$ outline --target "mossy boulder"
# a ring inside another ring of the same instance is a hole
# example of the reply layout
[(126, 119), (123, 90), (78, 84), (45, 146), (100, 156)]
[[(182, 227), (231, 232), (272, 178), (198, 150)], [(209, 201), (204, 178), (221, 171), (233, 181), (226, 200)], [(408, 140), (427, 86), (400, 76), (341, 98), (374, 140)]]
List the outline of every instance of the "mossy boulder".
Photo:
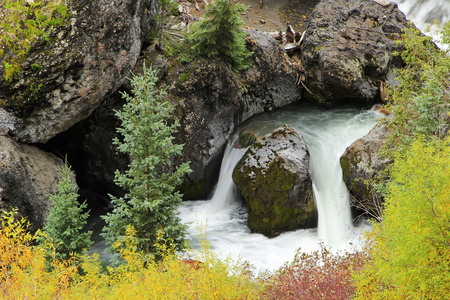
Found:
[[(0, 107), (7, 111), (16, 122), (9, 133), (25, 143), (45, 143), (58, 134), (65, 131), (91, 114), (106, 97), (118, 89), (126, 80), (140, 55), (144, 38), (148, 31), (154, 15), (157, 1), (151, 0), (136, 1), (132, 0), (72, 0), (52, 14), (52, 19), (61, 19), (58, 26), (41, 28), (47, 37), (37, 37), (29, 42), (18, 30), (13, 38), (17, 38), (16, 46), (5, 44), (0, 53)], [(38, 7), (34, 11), (26, 4), (21, 4), (21, 9), (30, 11), (24, 18), (34, 25)], [(18, 45), (30, 44), (18, 54), (16, 49)], [(5, 23), (15, 23), (14, 19), (6, 18)], [(0, 4), (0, 13), (5, 11)], [(46, 1), (47, 5), (55, 1)]]
[(287, 125), (283, 125), (251, 146), (237, 165), (233, 172), (233, 180), (241, 192), (248, 209), (248, 225), (251, 230), (272, 237), (286, 231), (302, 228), (317, 227), (317, 209), (313, 198), (312, 183), (309, 173), (309, 155), (306, 144), (300, 134)]
[(340, 162), (343, 172), (343, 179), (347, 186), (351, 195), (352, 206), (364, 212), (371, 214), (377, 214), (381, 209), (381, 205), (383, 201), (382, 196), (374, 190), (374, 184), (387, 180), (386, 176), (383, 171), (392, 162), (380, 153), (383, 146), (386, 144), (389, 132), (385, 126), (377, 125), (365, 136), (357, 140), (349, 146), (341, 157)]

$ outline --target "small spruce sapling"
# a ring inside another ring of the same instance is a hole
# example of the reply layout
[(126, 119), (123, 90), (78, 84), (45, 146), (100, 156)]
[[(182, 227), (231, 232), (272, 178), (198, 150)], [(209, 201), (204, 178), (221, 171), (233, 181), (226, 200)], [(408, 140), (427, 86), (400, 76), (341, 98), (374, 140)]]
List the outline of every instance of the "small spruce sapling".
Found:
[(173, 135), (180, 124), (176, 121), (168, 121), (174, 108), (165, 98), (165, 90), (158, 90), (155, 85), (157, 79), (156, 72), (144, 66), (143, 75), (134, 75), (131, 80), (133, 96), (123, 92), (126, 102), (122, 109), (116, 113), (122, 124), (116, 131), (124, 138), (120, 140), (115, 138), (114, 143), (122, 153), (128, 154), (131, 159), (128, 170), (123, 173), (116, 171), (115, 176), (115, 182), (126, 191), (124, 197), (117, 197), (111, 196), (111, 200), (114, 205), (113, 211), (104, 216), (106, 223), (103, 234), (109, 247), (125, 235), (127, 227), (131, 225), (137, 230), (135, 237), (138, 250), (151, 255), (156, 253), (155, 245), (159, 235), (164, 243), (173, 244), (176, 250), (181, 250), (185, 245), (185, 238), (187, 226), (182, 224), (177, 212), (177, 206), (181, 201), (181, 193), (175, 191), (176, 186), (181, 184), (183, 176), (190, 172), (189, 163), (184, 163), (178, 166), (172, 164), (173, 157), (181, 154), (182, 146), (173, 143)]
[(187, 43), (190, 47), (191, 54), (195, 56), (220, 56), (224, 57), (235, 71), (240, 71), (249, 67), (252, 63), (250, 57), (253, 53), (246, 48), (245, 37), (247, 34), (240, 29), (244, 23), (240, 15), (247, 7), (243, 4), (233, 4), (226, 0), (217, 0), (208, 6), (208, 11), (204, 14), (204, 19), (197, 23), (193, 24), (186, 38)]
[(49, 196), (53, 205), (47, 217), (43, 231), (44, 235), (40, 237), (40, 243), (52, 243), (54, 248), (54, 257), (52, 257), (51, 250), (47, 255), (48, 262), (53, 259), (62, 260), (68, 260), (73, 257), (79, 257), (83, 251), (89, 248), (92, 244), (91, 237), (92, 231), (82, 232), (90, 212), (83, 212), (87, 206), (86, 201), (79, 205), (78, 198), (78, 190), (72, 178), (72, 172), (66, 161), (64, 166), (59, 169), (60, 176), (58, 183), (58, 192)]

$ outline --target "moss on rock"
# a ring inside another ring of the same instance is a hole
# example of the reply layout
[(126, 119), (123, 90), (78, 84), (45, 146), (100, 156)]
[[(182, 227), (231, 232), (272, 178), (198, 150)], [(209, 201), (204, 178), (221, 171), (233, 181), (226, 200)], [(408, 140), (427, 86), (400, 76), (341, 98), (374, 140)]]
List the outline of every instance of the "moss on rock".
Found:
[(233, 180), (240, 190), (248, 206), (248, 225), (251, 230), (272, 237), (286, 231), (301, 228), (317, 227), (317, 209), (313, 197), (311, 180), (308, 173), (309, 155), (303, 140), (295, 130), (285, 125), (256, 143), (249, 149), (233, 171)]

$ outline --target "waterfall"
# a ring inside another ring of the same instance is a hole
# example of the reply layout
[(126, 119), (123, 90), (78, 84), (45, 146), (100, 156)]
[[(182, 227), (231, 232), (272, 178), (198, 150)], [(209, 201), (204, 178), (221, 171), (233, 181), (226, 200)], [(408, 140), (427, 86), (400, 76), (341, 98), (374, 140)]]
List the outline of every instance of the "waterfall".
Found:
[(436, 21), (442, 25), (449, 20), (450, 16), (450, 0), (398, 0), (394, 2), (396, 2), (399, 6), (400, 10), (405, 13), (405, 15), (415, 23), (417, 27), (423, 30), (429, 25)]
[[(368, 133), (373, 125), (370, 122), (364, 126), (364, 118), (369, 117), (365, 114), (361, 114), (347, 120), (338, 122), (332, 118), (328, 120), (323, 121), (320, 134), (307, 130), (305, 134), (305, 139), (308, 143), (311, 158), (310, 171), (312, 178), (314, 195), (318, 209), (319, 216), (318, 229), (318, 236), (326, 245), (338, 248), (349, 241), (354, 234), (350, 206), (350, 196), (347, 188), (343, 180), (342, 171), (340, 164), (340, 158), (348, 146), (354, 141), (360, 137)], [(329, 114), (324, 111), (324, 117)]]
[(252, 118), (244, 124), (245, 128), (251, 127), (254, 133), (261, 137), (284, 124), (290, 125), (303, 135), (309, 149), (311, 159), (310, 170), (313, 181), (313, 187), (319, 214), (319, 228), (298, 230), (284, 233), (277, 237), (270, 239), (260, 234), (251, 233), (246, 224), (247, 214), (236, 197), (236, 189), (231, 178), (233, 169), (247, 149), (234, 149), (232, 140), (228, 145), (223, 158), (218, 183), (211, 200), (185, 202), (179, 208), (181, 221), (192, 224), (188, 230), (191, 249), (200, 249), (196, 224), (207, 222), (207, 237), (212, 250), (225, 255), (246, 260), (258, 270), (274, 270), (280, 267), (287, 261), (292, 259), (299, 248), (306, 252), (318, 250), (321, 241), (334, 250), (352, 250), (350, 243), (357, 244), (362, 229), (353, 227), (350, 211), (348, 191), (342, 179), (342, 173), (339, 162), (340, 156), (351, 143), (369, 132), (376, 123), (377, 114), (372, 111), (363, 111), (353, 108), (339, 108), (330, 110), (305, 104), (279, 110), (273, 113), (266, 113)]
[[(399, 9), (406, 15), (409, 20), (413, 21), (416, 26), (423, 32), (429, 34), (440, 48), (444, 50), (448, 50), (449, 46), (442, 43), (442, 39), (438, 31), (443, 25), (450, 20), (450, 0), (394, 0), (399, 5)], [(426, 32), (429, 26), (430, 31)], [(438, 22), (438, 25), (433, 23)]]
[(246, 152), (247, 148), (241, 149), (234, 148), (232, 142), (229, 142), (226, 147), (220, 170), (219, 179), (211, 200), (209, 212), (213, 214), (226, 210), (233, 209), (240, 204), (237, 202), (238, 195), (238, 191), (232, 180), (232, 173), (234, 168), (239, 161)]

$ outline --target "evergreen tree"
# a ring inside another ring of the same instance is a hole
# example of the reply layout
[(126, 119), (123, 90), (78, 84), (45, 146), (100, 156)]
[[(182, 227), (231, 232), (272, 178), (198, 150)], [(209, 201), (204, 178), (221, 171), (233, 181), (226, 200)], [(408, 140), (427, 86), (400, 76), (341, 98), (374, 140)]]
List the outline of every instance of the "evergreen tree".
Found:
[(204, 14), (204, 19), (199, 22), (192, 25), (190, 32), (185, 39), (190, 46), (190, 54), (202, 56), (220, 56), (224, 57), (235, 71), (239, 71), (248, 68), (251, 64), (250, 57), (253, 53), (246, 48), (244, 37), (247, 35), (240, 29), (244, 23), (239, 14), (244, 12), (247, 7), (243, 4), (232, 4), (227, 0), (217, 0), (208, 6), (208, 11)]
[(126, 93), (122, 93), (127, 103), (117, 114), (123, 124), (116, 131), (123, 136), (123, 140), (115, 139), (114, 142), (120, 151), (127, 154), (132, 158), (127, 171), (123, 173), (116, 171), (115, 182), (127, 192), (123, 197), (110, 196), (115, 209), (104, 217), (107, 223), (103, 234), (110, 247), (121, 237), (125, 236), (125, 230), (131, 224), (136, 230), (136, 239), (138, 250), (148, 253), (156, 253), (155, 242), (172, 244), (177, 251), (183, 248), (187, 226), (180, 223), (176, 207), (182, 201), (180, 192), (174, 192), (177, 185), (181, 184), (183, 176), (190, 171), (188, 162), (176, 167), (172, 165), (172, 158), (181, 153), (182, 145), (173, 144), (173, 134), (179, 125), (177, 121), (169, 123), (168, 118), (173, 110), (173, 106), (164, 99), (166, 90), (159, 90), (155, 89), (156, 72), (144, 66), (143, 75), (135, 75), (131, 80), (134, 97)]
[[(82, 232), (83, 228), (86, 224), (89, 213), (83, 211), (87, 206), (86, 202), (79, 204), (77, 190), (71, 176), (72, 172), (67, 163), (59, 170), (60, 176), (58, 184), (58, 192), (49, 196), (53, 205), (47, 217), (46, 224), (43, 229), (44, 234), (40, 239), (41, 243), (47, 242), (52, 242), (54, 249), (54, 259), (59, 259), (68, 260), (73, 256), (77, 257), (85, 250), (91, 246), (93, 242), (90, 240), (92, 232)], [(47, 259), (52, 260), (51, 253), (47, 253)]]

